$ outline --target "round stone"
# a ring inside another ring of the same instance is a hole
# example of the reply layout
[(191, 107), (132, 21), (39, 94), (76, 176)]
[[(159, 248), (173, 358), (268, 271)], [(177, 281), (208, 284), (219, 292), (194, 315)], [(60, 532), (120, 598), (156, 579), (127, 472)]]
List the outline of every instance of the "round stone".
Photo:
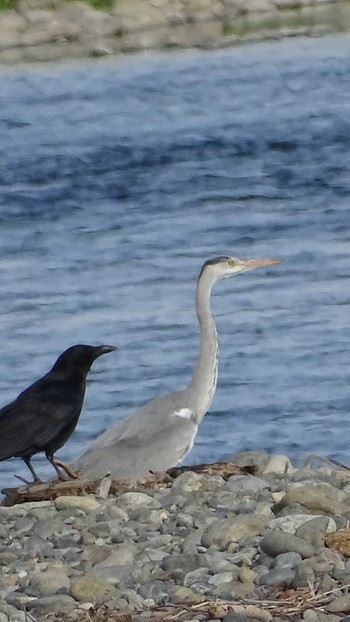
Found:
[(81, 510), (85, 512), (90, 512), (96, 510), (100, 507), (100, 503), (93, 497), (85, 496), (80, 496), (69, 495), (65, 496), (61, 496), (54, 500), (54, 504), (57, 511), (60, 511), (73, 508)]

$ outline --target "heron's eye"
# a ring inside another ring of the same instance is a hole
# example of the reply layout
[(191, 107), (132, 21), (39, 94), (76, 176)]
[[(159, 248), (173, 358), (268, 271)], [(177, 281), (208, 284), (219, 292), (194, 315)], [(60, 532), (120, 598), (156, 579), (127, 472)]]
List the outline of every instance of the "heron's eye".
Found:
[(238, 265), (239, 264), (239, 260), (236, 258), (230, 258), (228, 261), (228, 263), (230, 267), (234, 267)]

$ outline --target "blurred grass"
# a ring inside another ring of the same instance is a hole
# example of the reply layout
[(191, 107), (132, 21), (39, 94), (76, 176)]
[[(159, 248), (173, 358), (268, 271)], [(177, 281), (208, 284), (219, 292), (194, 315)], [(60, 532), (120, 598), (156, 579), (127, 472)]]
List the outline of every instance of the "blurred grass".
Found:
[[(115, 5), (115, 0), (85, 0), (86, 3), (92, 6), (97, 9), (104, 10), (109, 10)], [(0, 11), (7, 10), (16, 10), (18, 4), (18, 0), (0, 0)], [(47, 7), (50, 8), (52, 7)]]
[(3, 10), (16, 9), (17, 5), (17, 0), (0, 0), (0, 11)]

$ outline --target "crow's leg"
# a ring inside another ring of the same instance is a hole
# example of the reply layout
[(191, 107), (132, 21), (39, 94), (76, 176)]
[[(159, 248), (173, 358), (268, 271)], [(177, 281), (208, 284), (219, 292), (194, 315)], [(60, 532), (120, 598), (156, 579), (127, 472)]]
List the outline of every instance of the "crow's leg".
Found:
[(33, 477), (34, 481), (30, 482), (26, 480), (20, 476), (15, 476), (22, 481), (27, 484), (36, 483), (41, 483), (42, 481), (37, 474), (34, 468), (31, 463), (31, 458), (29, 457), (22, 457), (22, 459), (30, 471)]

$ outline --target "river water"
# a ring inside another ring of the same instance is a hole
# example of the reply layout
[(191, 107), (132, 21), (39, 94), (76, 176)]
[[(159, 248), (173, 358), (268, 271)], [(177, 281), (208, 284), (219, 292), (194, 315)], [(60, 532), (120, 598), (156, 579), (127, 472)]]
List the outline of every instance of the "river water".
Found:
[[(299, 464), (308, 454), (318, 452), (349, 463), (350, 259), (350, 36), (339, 35), (315, 39), (292, 39), (212, 52), (190, 51), (157, 55), (140, 55), (77, 66), (64, 64), (5, 71), (0, 75), (0, 194), (1, 404), (5, 404), (49, 369), (60, 352), (74, 343), (112, 343), (120, 350), (98, 360), (90, 373), (84, 410), (77, 431), (57, 456), (69, 463), (95, 436), (151, 398), (185, 386), (190, 378), (198, 350), (198, 327), (194, 307), (195, 282), (204, 260), (223, 253), (243, 257), (280, 257), (282, 265), (238, 276), (216, 284), (212, 299), (221, 345), (219, 382), (212, 407), (204, 419), (188, 463), (223, 459), (250, 448), (287, 454)], [(13, 460), (0, 464), (1, 486), (17, 484), (13, 474), (27, 475), (21, 461)], [(43, 478), (53, 473), (42, 456), (33, 460)]]

